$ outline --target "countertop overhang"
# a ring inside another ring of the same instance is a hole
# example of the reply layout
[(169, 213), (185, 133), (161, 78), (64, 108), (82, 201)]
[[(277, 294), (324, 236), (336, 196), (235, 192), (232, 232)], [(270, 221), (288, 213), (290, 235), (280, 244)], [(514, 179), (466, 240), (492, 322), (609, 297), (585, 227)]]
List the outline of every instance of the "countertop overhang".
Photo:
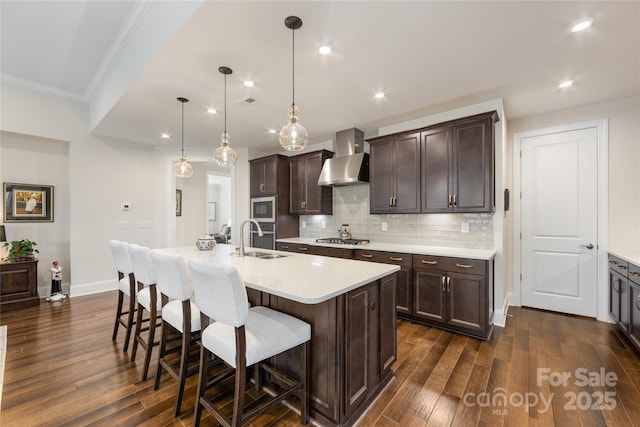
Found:
[(492, 260), (496, 254), (495, 250), (475, 249), (449, 247), (407, 244), (369, 242), (371, 243), (356, 245), (317, 243), (315, 238), (287, 238), (283, 239), (277, 239), (277, 242), (302, 244), (316, 246), (377, 251), (397, 252), (421, 255), (428, 255), (466, 258), (484, 260)]
[(246, 248), (246, 252), (256, 251), (283, 255), (283, 257), (274, 259), (263, 259), (246, 256), (242, 257), (233, 254), (234, 246), (223, 244), (217, 244), (212, 251), (201, 251), (194, 247), (162, 248), (163, 251), (179, 254), (187, 260), (195, 259), (222, 265), (232, 266), (237, 268), (242, 279), (247, 287), (302, 303), (307, 304), (318, 304), (396, 272), (400, 269), (397, 265), (383, 264), (313, 255), (300, 254), (262, 249)]

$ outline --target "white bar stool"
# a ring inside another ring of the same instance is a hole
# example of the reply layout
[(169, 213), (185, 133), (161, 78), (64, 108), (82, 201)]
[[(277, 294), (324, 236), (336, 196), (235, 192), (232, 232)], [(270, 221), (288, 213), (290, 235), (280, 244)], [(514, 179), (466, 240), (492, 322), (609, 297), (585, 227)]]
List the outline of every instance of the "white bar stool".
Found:
[[(191, 270), (195, 304), (200, 308), (202, 326), (199, 383), (193, 424), (198, 427), (203, 407), (210, 411), (218, 422), (225, 426), (240, 426), (247, 423), (271, 407), (298, 391), (301, 403), (301, 422), (305, 425), (308, 421), (309, 398), (308, 381), (310, 369), (310, 344), (311, 328), (309, 324), (292, 316), (261, 306), (248, 309), (246, 289), (236, 269), (232, 267), (220, 266), (197, 260), (190, 260), (188, 264)], [(216, 405), (215, 396), (211, 399), (206, 397), (207, 389), (228, 378), (227, 374), (208, 381), (208, 363), (212, 353), (235, 370), (235, 386), (232, 418), (225, 417)], [(283, 390), (259, 405), (245, 408), (246, 367), (256, 364), (256, 389), (261, 387), (261, 368), (276, 377), (283, 386)], [(300, 346), (304, 368), (299, 381), (267, 364), (268, 358)], [(216, 320), (210, 324), (210, 318)]]
[[(136, 284), (128, 249), (129, 243), (111, 239), (110, 246), (118, 278), (118, 299), (117, 308), (112, 340), (116, 341), (118, 330), (120, 325), (126, 329), (123, 352), (127, 352), (132, 330), (135, 323), (134, 318), (136, 303), (135, 299), (136, 293)], [(128, 298), (128, 311), (123, 311), (123, 304), (125, 294)], [(126, 320), (123, 320), (123, 316), (126, 316)]]
[[(158, 390), (163, 368), (178, 381), (178, 392), (175, 405), (174, 416), (180, 415), (186, 378), (198, 372), (198, 364), (189, 362), (195, 362), (197, 358), (190, 358), (189, 354), (193, 343), (200, 338), (200, 312), (196, 306), (191, 300), (192, 296), (191, 277), (184, 259), (179, 255), (155, 249), (150, 251), (156, 276), (156, 285), (161, 294), (162, 306), (162, 321), (159, 356), (154, 388)], [(170, 329), (178, 331), (181, 339), (181, 346), (167, 349)], [(173, 364), (165, 357), (176, 351), (180, 351), (179, 365)]]
[[(143, 367), (142, 380), (146, 381), (153, 347), (159, 344), (155, 339), (155, 331), (156, 327), (162, 325), (157, 323), (161, 309), (161, 298), (156, 288), (156, 277), (149, 248), (130, 243), (129, 248), (129, 253), (135, 278), (138, 285), (137, 299), (138, 303), (137, 310), (136, 325), (133, 340), (133, 344), (130, 361), (135, 361), (138, 344), (145, 350), (145, 355)], [(149, 318), (143, 319), (145, 310), (149, 313)], [(145, 340), (142, 333), (147, 332), (147, 339)], [(143, 323), (149, 323), (143, 328)]]

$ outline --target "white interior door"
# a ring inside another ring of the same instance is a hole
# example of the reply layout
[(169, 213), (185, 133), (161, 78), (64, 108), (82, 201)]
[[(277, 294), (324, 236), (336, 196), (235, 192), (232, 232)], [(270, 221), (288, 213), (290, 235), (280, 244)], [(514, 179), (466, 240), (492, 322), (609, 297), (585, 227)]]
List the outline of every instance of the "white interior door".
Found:
[(521, 305), (573, 314), (596, 317), (597, 313), (598, 183), (598, 132), (596, 127), (541, 135), (522, 139), (521, 148), (521, 274)]

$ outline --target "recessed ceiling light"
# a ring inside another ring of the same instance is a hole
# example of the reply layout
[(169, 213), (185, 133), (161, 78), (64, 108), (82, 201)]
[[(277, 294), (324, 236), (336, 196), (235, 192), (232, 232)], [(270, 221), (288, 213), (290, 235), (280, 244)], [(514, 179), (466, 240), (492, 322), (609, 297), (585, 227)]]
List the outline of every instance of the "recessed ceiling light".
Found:
[(218, 112), (213, 108), (209, 108), (208, 107), (207, 112), (211, 114), (215, 114)]
[(562, 82), (557, 86), (560, 88), (566, 88), (572, 86), (573, 82), (572, 80), (567, 80)]
[(374, 97), (377, 99), (381, 99), (385, 97), (386, 95), (384, 91), (379, 91), (374, 94)]
[(277, 130), (275, 129), (270, 129), (268, 130), (269, 134), (276, 134), (277, 132)]
[(571, 29), (572, 32), (578, 32), (583, 30), (589, 27), (592, 23), (592, 19), (587, 19), (573, 26)]
[(331, 44), (321, 46), (318, 50), (318, 52), (323, 55), (328, 55), (332, 52), (333, 48)]
[(245, 80), (243, 83), (244, 86), (247, 87), (254, 87), (255, 84), (254, 83), (252, 80)]
[(165, 139), (169, 139), (170, 137), (171, 136), (167, 133), (162, 133), (161, 136), (161, 138)]

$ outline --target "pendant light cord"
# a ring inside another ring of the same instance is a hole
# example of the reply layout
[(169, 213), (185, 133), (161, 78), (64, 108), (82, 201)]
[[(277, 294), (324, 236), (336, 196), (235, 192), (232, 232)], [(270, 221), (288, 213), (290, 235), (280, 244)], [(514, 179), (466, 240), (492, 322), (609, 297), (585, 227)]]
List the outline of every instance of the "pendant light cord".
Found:
[(181, 102), (182, 106), (182, 121), (181, 140), (182, 140), (181, 147), (181, 155), (185, 154), (184, 153), (184, 102)]
[(292, 105), (295, 105), (295, 29), (292, 29), (292, 88), (293, 86), (292, 95)]
[(226, 128), (227, 124), (227, 113), (226, 115), (227, 109), (227, 74), (223, 74), (225, 75), (224, 100), (224, 107), (225, 111), (224, 120), (224, 131), (226, 134), (227, 130)]

